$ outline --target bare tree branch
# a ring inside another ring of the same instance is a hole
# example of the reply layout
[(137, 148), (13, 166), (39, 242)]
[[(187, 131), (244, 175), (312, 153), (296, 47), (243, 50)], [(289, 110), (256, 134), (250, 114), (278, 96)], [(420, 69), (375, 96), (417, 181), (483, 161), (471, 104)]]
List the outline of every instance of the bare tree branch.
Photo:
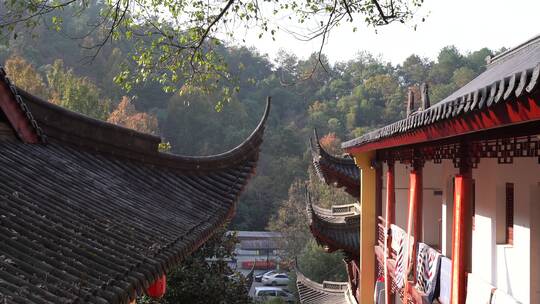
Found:
[[(76, 2), (78, 0), (69, 0), (69, 1), (55, 5), (47, 5), (47, 1), (43, 1), (42, 4), (35, 5), (39, 8), (36, 12), (25, 17), (21, 17), (10, 21), (4, 22), (0, 22), (0, 28), (6, 27), (20, 23), (22, 23), (34, 18), (47, 14), (55, 10), (62, 9), (60, 8), (66, 7)], [(9, 20), (8, 17), (4, 19)], [(7, 16), (8, 14), (4, 15)]]
[(372, 0), (372, 1), (376, 7), (379, 13), (379, 14), (383, 20), (386, 24), (389, 24), (388, 17), (390, 16), (386, 16), (383, 10), (378, 1), (379, 0)]

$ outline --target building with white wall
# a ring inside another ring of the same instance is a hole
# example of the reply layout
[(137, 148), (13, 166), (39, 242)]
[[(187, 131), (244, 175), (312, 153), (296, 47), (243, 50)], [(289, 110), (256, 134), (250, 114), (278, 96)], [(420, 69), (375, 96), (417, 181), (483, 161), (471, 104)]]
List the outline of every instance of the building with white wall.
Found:
[[(413, 92), (409, 92), (408, 113), (404, 119), (344, 143), (342, 147), (351, 155), (359, 169), (358, 190), (360, 209), (359, 281), (356, 296), (359, 303), (540, 303), (540, 45), (540, 35), (487, 61), (486, 71), (431, 107), (427, 87), (423, 85), (420, 107), (415, 107)], [(343, 186), (349, 177), (346, 171), (335, 169), (332, 184)]]

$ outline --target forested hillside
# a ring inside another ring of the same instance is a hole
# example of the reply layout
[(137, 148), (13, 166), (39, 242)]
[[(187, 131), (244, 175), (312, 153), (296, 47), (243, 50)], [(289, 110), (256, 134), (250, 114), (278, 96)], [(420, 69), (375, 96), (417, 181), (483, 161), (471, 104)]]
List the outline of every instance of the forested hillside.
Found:
[(413, 87), (417, 90), (420, 83), (429, 82), (431, 99), (434, 104), (483, 70), (485, 57), (494, 52), (486, 48), (464, 54), (451, 45), (440, 50), (437, 60), (432, 61), (412, 54), (402, 64), (394, 65), (367, 53), (359, 53), (354, 59), (334, 64), (325, 63), (325, 68), (313, 69), (317, 56), (302, 60), (284, 51), (274, 63), (265, 56), (247, 48), (235, 46), (222, 47), (221, 51), (238, 87), (231, 100), (216, 112), (216, 102), (221, 96), (210, 96), (198, 90), (184, 90), (180, 93), (166, 93), (159, 82), (143, 82), (127, 93), (113, 82), (123, 64), (128, 64), (125, 57), (131, 47), (128, 41), (106, 44), (94, 59), (91, 52), (80, 47), (81, 39), (97, 39), (92, 35), (81, 38), (80, 30), (98, 10), (94, 8), (79, 18), (65, 18), (62, 31), (58, 32), (41, 25), (29, 32), (21, 31), (0, 42), (0, 60), (16, 84), (50, 101), (91, 116), (161, 136), (171, 147), (165, 147), (174, 153), (188, 155), (207, 155), (223, 152), (234, 147), (247, 137), (259, 120), (267, 96), (273, 96), (273, 105), (257, 174), (241, 198), (232, 229), (259, 230), (266, 228), (271, 217), (294, 190), (288, 191), (295, 181), (308, 179), (310, 156), (308, 152), (308, 140), (314, 127), (321, 135), (334, 134), (325, 139), (332, 145), (337, 146), (340, 140), (349, 139), (403, 117), (407, 88)]

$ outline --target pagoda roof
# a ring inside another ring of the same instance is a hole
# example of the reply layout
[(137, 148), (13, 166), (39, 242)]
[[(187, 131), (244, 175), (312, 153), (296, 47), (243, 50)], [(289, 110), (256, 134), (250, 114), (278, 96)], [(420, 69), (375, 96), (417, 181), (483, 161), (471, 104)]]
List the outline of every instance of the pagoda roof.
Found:
[(127, 303), (142, 293), (153, 282), (178, 264), (201, 245), (234, 214), (236, 200), (255, 170), (270, 105), (269, 101), (259, 124), (245, 141), (230, 151), (214, 156), (179, 156), (158, 151), (159, 138), (86, 117), (51, 104), (14, 86), (0, 68), (0, 191), (0, 293), (6, 302), (45, 303), (83, 302), (88, 303)]
[(358, 304), (351, 291), (350, 285), (346, 282), (337, 282), (325, 281), (321, 284), (313, 281), (306, 277), (298, 270), (296, 272), (297, 278), (296, 282), (301, 304)]
[(360, 246), (359, 233), (360, 209), (359, 204), (337, 205), (331, 207), (331, 209), (327, 209), (317, 206), (312, 203), (309, 193), (307, 195), (307, 211), (309, 219), (310, 230), (319, 244), (325, 246), (329, 252), (341, 250), (352, 256), (358, 256), (359, 246)]
[(314, 131), (314, 136), (310, 141), (311, 152), (313, 165), (320, 180), (330, 185), (333, 185), (337, 187), (343, 187), (345, 191), (354, 197), (358, 198), (360, 190), (359, 184), (360, 176), (359, 170), (354, 161), (350, 156), (344, 156), (342, 157), (333, 155), (324, 149), (321, 144), (316, 131)]
[(419, 110), (405, 118), (359, 137), (343, 143), (341, 147), (352, 153), (401, 146), (471, 134), (471, 133), (540, 120), (540, 107), (538, 103), (540, 75), (540, 35), (514, 48), (492, 58), (488, 58), (488, 63), (485, 71), (468, 83), (434, 105), (423, 110)]

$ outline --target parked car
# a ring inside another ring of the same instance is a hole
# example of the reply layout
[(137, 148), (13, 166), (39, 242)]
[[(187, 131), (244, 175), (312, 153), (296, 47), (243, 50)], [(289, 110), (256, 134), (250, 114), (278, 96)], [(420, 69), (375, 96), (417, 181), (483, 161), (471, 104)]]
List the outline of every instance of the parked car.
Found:
[(270, 271), (264, 272), (259, 274), (254, 277), (256, 282), (260, 282), (262, 281), (262, 277), (265, 275), (270, 275), (274, 273), (276, 273), (275, 269)]
[(279, 298), (287, 303), (296, 303), (296, 300), (293, 294), (282, 289), (278, 287), (255, 287), (254, 301), (257, 303), (263, 302), (277, 298)]
[(270, 285), (274, 286), (281, 285), (288, 285), (289, 282), (289, 278), (287, 274), (283, 273), (275, 273), (268, 275), (264, 275), (262, 278), (262, 283), (265, 285)]

